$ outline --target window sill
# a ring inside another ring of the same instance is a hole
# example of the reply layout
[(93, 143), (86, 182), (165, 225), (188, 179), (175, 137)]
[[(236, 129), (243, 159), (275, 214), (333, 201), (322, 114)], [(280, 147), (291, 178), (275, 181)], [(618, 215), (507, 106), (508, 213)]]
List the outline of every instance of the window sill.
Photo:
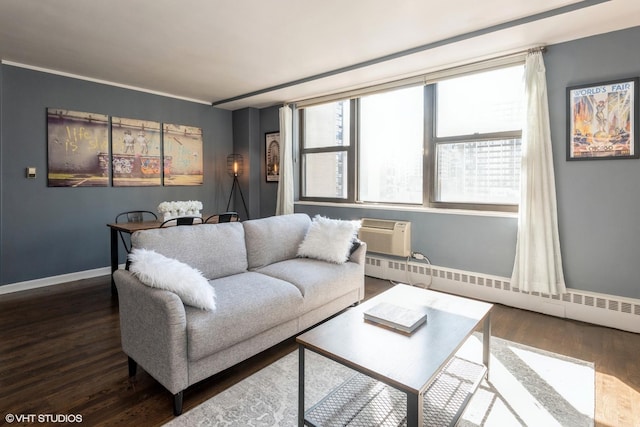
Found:
[(346, 203), (326, 202), (304, 201), (295, 201), (294, 205), (315, 206), (324, 206), (348, 208), (392, 211), (415, 212), (421, 212), (435, 214), (476, 216), (514, 218), (518, 218), (518, 212), (513, 212), (494, 211), (480, 210), (452, 209), (440, 208), (434, 208), (410, 205), (375, 204), (371, 203)]

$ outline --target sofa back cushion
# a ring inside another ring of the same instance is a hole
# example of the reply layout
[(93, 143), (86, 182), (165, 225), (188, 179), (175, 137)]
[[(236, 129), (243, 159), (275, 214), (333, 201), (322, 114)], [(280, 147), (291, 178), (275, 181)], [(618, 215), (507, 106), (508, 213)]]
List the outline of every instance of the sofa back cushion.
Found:
[(232, 222), (219, 224), (207, 224), (188, 226), (179, 226), (146, 230), (136, 232), (131, 236), (132, 247), (153, 250), (167, 257), (176, 259), (201, 271), (204, 277), (210, 280), (247, 271), (247, 255), (244, 237), (244, 229), (241, 223)]
[(244, 227), (247, 252), (248, 265), (249, 269), (256, 269), (280, 261), (295, 258), (300, 244), (303, 240), (310, 225), (311, 221), (307, 214), (291, 214), (246, 221), (242, 223)]

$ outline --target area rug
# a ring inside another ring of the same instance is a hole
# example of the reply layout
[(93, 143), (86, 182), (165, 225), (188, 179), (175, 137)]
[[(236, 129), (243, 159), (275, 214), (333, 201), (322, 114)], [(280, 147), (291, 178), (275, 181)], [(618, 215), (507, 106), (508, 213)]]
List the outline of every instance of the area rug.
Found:
[[(487, 426), (568, 426), (577, 427), (594, 425), (595, 377), (594, 364), (492, 337), (489, 382), (484, 380), (469, 403), (458, 425), (464, 427)], [(298, 352), (294, 351), (258, 372), (166, 424), (171, 427), (203, 426), (246, 427), (297, 426)], [(329, 393), (354, 375), (354, 371), (307, 350), (305, 367), (306, 397), (305, 408), (310, 408)], [(458, 357), (479, 363), (482, 353), (482, 335), (472, 335), (458, 353)]]

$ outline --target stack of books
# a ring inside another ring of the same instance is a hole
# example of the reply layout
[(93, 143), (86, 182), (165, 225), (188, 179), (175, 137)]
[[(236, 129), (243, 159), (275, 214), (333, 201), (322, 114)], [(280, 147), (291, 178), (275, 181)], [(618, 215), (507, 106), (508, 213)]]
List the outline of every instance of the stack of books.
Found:
[(426, 322), (427, 318), (426, 307), (422, 310), (408, 308), (385, 302), (382, 302), (364, 312), (364, 320), (370, 322), (384, 326), (409, 334), (413, 333), (416, 329)]

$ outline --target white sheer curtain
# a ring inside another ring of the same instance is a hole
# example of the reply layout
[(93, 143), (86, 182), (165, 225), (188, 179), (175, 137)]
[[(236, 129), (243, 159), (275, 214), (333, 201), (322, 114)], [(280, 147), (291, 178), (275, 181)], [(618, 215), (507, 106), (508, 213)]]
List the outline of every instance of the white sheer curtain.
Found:
[(280, 125), (280, 161), (279, 166), (280, 174), (277, 194), (276, 209), (275, 214), (280, 215), (289, 214), (294, 212), (294, 187), (293, 164), (292, 129), (292, 110), (287, 104), (279, 109)]
[(521, 190), (515, 261), (510, 285), (529, 292), (539, 292), (552, 295), (566, 293), (562, 264), (559, 240), (555, 186), (545, 70), (541, 51), (529, 52), (526, 59), (525, 68), (526, 123), (523, 130), (522, 143)]

